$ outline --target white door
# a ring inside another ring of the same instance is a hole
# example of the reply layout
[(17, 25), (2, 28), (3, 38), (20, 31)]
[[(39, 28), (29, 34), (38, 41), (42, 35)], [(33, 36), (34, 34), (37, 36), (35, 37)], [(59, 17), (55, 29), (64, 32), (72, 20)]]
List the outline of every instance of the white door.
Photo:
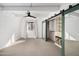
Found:
[(35, 22), (27, 22), (27, 38), (36, 38), (35, 26)]

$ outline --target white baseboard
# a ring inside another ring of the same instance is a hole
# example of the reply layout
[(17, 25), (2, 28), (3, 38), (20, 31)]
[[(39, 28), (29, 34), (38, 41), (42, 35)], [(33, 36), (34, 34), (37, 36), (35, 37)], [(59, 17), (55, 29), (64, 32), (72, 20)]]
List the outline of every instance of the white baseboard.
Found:
[(5, 47), (0, 48), (0, 50), (7, 48), (20, 43), (24, 42), (26, 40), (20, 40), (22, 41), (17, 41), (8, 46), (3, 46)]

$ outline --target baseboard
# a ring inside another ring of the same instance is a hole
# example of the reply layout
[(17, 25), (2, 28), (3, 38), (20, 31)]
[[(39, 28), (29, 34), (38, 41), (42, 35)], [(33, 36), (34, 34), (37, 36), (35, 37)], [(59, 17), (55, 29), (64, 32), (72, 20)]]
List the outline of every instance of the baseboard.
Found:
[(24, 42), (26, 40), (20, 40), (22, 41), (17, 41), (8, 46), (3, 46), (5, 47), (0, 48), (0, 50), (7, 48), (20, 43)]

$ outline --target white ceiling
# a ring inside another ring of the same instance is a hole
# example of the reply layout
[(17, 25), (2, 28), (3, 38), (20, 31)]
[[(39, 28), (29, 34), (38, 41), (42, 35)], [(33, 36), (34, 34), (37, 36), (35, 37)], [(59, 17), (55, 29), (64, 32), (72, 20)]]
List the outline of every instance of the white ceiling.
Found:
[[(49, 16), (50, 12), (42, 12), (44, 11), (38, 12), (34, 11), (30, 11), (32, 16), (34, 16), (38, 18), (44, 18)], [(11, 13), (13, 14), (13, 15), (17, 17), (22, 17), (28, 14), (26, 14), (26, 11), (15, 11)]]
[[(22, 12), (15, 13), (17, 12), (13, 13), (16, 15), (17, 14), (21, 15), (19, 14), (23, 14), (27, 11), (25, 10), (30, 10), (32, 15), (37, 16), (35, 17), (40, 17), (44, 18), (48, 16), (50, 15), (48, 14), (53, 14), (50, 12), (56, 12), (61, 9), (60, 8), (60, 7), (67, 4), (70, 5), (70, 2), (69, 4), (67, 3), (0, 3), (0, 7), (2, 7), (2, 10), (12, 10), (23, 11), (25, 12), (20, 13)], [(79, 10), (74, 13), (73, 14), (77, 16), (79, 16)], [(72, 4), (71, 3), (71, 5), (72, 5)], [(41, 11), (41, 12), (40, 13), (40, 11)]]
[(12, 6), (10, 7), (14, 6), (18, 6), (18, 7), (22, 6), (26, 6), (27, 7), (32, 5), (32, 7), (48, 7), (55, 6), (59, 6), (63, 3), (0, 3), (0, 5), (5, 6)]
[(4, 10), (31, 10), (34, 11), (32, 10), (37, 11), (55, 11), (59, 10), (60, 6), (64, 3), (0, 3), (0, 6), (3, 7)]

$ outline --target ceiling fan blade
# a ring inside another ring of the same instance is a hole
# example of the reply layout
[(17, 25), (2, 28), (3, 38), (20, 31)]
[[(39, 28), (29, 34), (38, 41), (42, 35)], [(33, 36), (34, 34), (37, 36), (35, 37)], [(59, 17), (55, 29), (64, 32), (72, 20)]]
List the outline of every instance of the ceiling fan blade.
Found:
[(23, 17), (28, 17), (37, 18), (35, 16), (25, 16)]
[(31, 16), (30, 17), (35, 18), (37, 17), (33, 16), (29, 15)]

